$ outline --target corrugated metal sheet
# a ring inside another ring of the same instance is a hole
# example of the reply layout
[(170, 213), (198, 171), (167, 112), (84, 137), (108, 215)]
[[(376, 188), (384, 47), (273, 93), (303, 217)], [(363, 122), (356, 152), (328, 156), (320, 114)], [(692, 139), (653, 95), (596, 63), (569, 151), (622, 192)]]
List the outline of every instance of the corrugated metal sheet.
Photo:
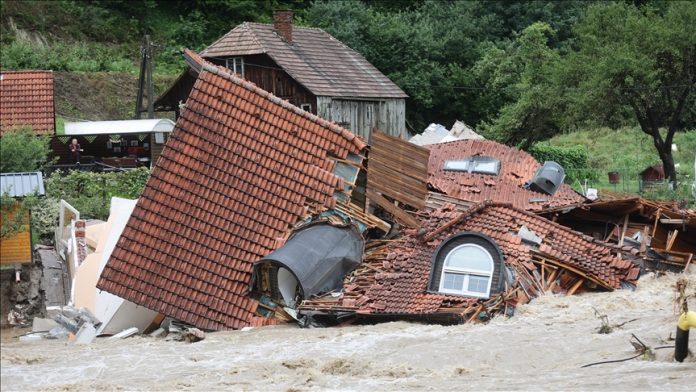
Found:
[(424, 208), (427, 189), (429, 150), (381, 132), (375, 131), (372, 135), (372, 141), (369, 158), (367, 189), (378, 192), (418, 209)]
[(7, 193), (12, 197), (23, 197), (34, 193), (38, 195), (44, 195), (45, 193), (42, 172), (35, 172), (7, 173), (0, 174), (0, 192)]

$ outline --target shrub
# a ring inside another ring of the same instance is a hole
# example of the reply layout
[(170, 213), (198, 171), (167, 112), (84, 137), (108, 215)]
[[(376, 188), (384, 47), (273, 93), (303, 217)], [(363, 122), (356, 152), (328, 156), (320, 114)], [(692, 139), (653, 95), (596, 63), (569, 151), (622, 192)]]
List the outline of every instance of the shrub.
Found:
[(60, 209), (59, 200), (54, 198), (46, 197), (38, 199), (36, 203), (31, 208), (31, 224), (33, 229), (39, 236), (43, 240), (50, 240), (58, 223)]
[(71, 171), (66, 174), (55, 172), (46, 179), (46, 190), (48, 198), (63, 199), (80, 211), (81, 217), (108, 220), (111, 196), (121, 197), (131, 199), (137, 199), (144, 188), (150, 173), (150, 169), (142, 168), (129, 171), (119, 172), (95, 173), (91, 172)]
[(590, 170), (588, 154), (585, 148), (581, 146), (564, 147), (554, 146), (544, 142), (535, 144), (527, 151), (541, 163), (548, 161), (553, 161), (561, 165), (565, 169), (566, 175), (565, 183), (572, 184), (576, 181), (581, 183), (585, 180), (596, 180), (597, 175), (595, 170)]
[(48, 136), (42, 135), (38, 136), (34, 135), (30, 127), (21, 127), (14, 130), (5, 130), (0, 145), (0, 172), (4, 173), (15, 172), (26, 172), (39, 170), (49, 163), (48, 159), (50, 152), (50, 140)]

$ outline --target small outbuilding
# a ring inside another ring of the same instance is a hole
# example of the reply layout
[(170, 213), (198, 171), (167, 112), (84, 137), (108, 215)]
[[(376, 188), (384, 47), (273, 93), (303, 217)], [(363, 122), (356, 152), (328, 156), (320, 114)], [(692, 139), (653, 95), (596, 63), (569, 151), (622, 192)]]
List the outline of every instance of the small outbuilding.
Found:
[(5, 232), (0, 240), (0, 265), (4, 268), (14, 265), (28, 263), (32, 262), (32, 243), (30, 225), (30, 211), (21, 212), (22, 207), (21, 203), (23, 198), (30, 195), (44, 196), (45, 192), (42, 173), (38, 172), (4, 173), (0, 174), (0, 191), (3, 195), (7, 195), (15, 199), (13, 205), (3, 205), (3, 219), (15, 219), (18, 215), (21, 222), (16, 222), (19, 230), (5, 237)]

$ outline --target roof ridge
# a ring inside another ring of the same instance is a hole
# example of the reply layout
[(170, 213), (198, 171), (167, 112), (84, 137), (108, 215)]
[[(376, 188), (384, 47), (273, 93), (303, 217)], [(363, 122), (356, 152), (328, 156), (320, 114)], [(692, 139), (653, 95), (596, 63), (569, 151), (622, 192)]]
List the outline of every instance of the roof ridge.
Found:
[(361, 138), (350, 131), (336, 124), (311, 113), (307, 112), (300, 108), (282, 99), (250, 82), (236, 76), (227, 69), (223, 67), (214, 65), (204, 60), (204, 62), (201, 67), (202, 71), (206, 71), (225, 78), (242, 87), (248, 90), (258, 94), (276, 104), (284, 108), (292, 111), (296, 114), (327, 128), (332, 131), (339, 134), (349, 141), (356, 145), (360, 149), (364, 149), (367, 145)]
[(39, 69), (41, 70), (29, 69), (25, 69), (23, 70), (0, 70), (0, 74), (15, 73), (52, 73), (55, 71), (51, 70), (47, 70)]
[[(299, 26), (294, 24), (292, 25), (293, 29), (314, 30), (316, 30), (326, 32), (326, 31), (321, 28), (317, 27), (313, 27)], [(257, 25), (268, 26), (274, 26), (273, 23), (250, 22), (249, 22), (243, 22), (243, 24)]]

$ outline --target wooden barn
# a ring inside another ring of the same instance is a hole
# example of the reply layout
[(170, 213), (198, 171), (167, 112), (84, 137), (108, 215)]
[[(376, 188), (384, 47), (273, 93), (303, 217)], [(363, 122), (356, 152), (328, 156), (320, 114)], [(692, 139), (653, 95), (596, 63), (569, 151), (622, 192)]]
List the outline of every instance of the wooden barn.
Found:
[[(377, 128), (391, 135), (405, 138), (407, 134), (405, 126), (405, 93), (363, 57), (321, 29), (294, 27), (292, 21), (293, 11), (274, 11), (274, 24), (244, 23), (236, 27), (201, 52), (201, 56), (212, 63), (226, 67), (265, 90), (305, 110), (350, 130), (369, 141), (372, 129)], [(178, 115), (193, 85), (197, 73), (195, 69), (189, 69), (182, 74), (172, 87), (155, 102), (155, 111), (175, 111)]]

